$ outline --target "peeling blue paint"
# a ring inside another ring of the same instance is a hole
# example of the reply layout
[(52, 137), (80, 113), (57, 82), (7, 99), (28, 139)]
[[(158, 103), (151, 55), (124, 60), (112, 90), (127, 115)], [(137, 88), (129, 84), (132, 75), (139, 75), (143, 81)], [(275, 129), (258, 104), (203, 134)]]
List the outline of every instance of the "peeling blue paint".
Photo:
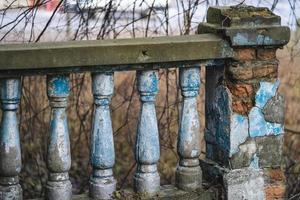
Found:
[(142, 103), (142, 107), (140, 113), (140, 115), (137, 132), (136, 149), (136, 159), (139, 163), (144, 164), (156, 164), (159, 158), (160, 152), (159, 146), (158, 131), (156, 116), (155, 105), (154, 106), (155, 97), (158, 91), (158, 75), (157, 71), (142, 71), (138, 73), (138, 89), (140, 92), (140, 96)]
[(248, 168), (259, 169), (259, 158), (256, 153), (255, 153), (251, 159), (251, 161), (249, 166), (250, 167)]
[(112, 169), (115, 163), (115, 154), (112, 123), (111, 119), (110, 110), (109, 106), (111, 102), (111, 98), (113, 94), (114, 86), (114, 82), (113, 73), (92, 73), (92, 90), (94, 98), (95, 109), (94, 111), (92, 128), (91, 135), (91, 145), (90, 160), (93, 170), (90, 180), (89, 190), (90, 196), (94, 199), (110, 199), (116, 189), (116, 181), (113, 176), (113, 172)]
[(259, 34), (256, 39), (258, 45), (269, 45), (274, 44), (274, 43), (273, 39), (268, 36), (263, 35)]
[(214, 107), (216, 122), (216, 142), (217, 144), (223, 151), (230, 152), (230, 133), (231, 113), (232, 115), (231, 107), (231, 103), (229, 97), (229, 92), (227, 88), (223, 86), (219, 86), (216, 90)]
[(153, 71), (153, 72), (149, 74), (151, 80), (149, 90), (151, 92), (156, 92), (157, 94), (158, 90), (158, 81), (157, 72)]
[(200, 129), (199, 118), (197, 108), (197, 99), (195, 95), (193, 98), (189, 97), (189, 98), (184, 97), (181, 115), (180, 127), (179, 130), (177, 146), (178, 153), (182, 159), (191, 159), (196, 158), (200, 155), (199, 138)]
[(253, 107), (250, 112), (249, 115), (250, 126), (249, 127), (250, 133), (250, 137), (256, 137), (270, 135), (278, 135), (284, 133), (284, 128), (282, 124), (272, 123), (265, 121), (264, 116), (260, 108), (254, 107)]
[(264, 105), (265, 106), (269, 99), (270, 99), (275, 96), (277, 90), (279, 86), (280, 82), (278, 79), (277, 81), (272, 83), (273, 82), (260, 82), (260, 87), (258, 91), (257, 92), (255, 99), (255, 106), (259, 108), (263, 109)]
[(154, 194), (159, 191), (160, 184), (160, 180), (159, 175), (157, 171), (157, 163), (159, 159), (160, 155), (159, 137), (156, 114), (155, 105), (155, 97), (158, 91), (158, 71), (154, 70), (149, 70), (147, 71), (138, 71), (137, 76), (138, 81), (137, 83), (140, 96), (141, 103), (142, 103), (138, 122), (136, 139), (135, 152), (135, 157), (137, 164), (137, 169), (134, 175), (134, 188), (136, 192), (141, 192), (145, 193)]
[[(257, 107), (253, 107), (248, 117), (237, 114), (231, 112), (231, 100), (228, 94), (227, 88), (223, 86), (219, 86), (216, 90), (215, 95), (215, 101), (213, 104), (213, 112), (216, 124), (215, 127), (216, 127), (215, 134), (216, 143), (221, 150), (228, 153), (230, 157), (231, 156), (239, 151), (239, 145), (245, 142), (248, 137), (256, 137), (270, 135), (278, 135), (283, 133), (283, 125), (274, 123), (270, 123), (265, 120), (261, 109)], [(265, 82), (261, 82), (261, 86), (256, 96), (256, 102), (261, 108), (265, 105), (269, 99), (273, 97), (276, 93), (279, 85), (279, 81), (273, 83)], [(212, 156), (212, 151), (208, 153)]]
[(48, 87), (48, 95), (51, 96), (51, 95), (56, 96), (62, 97), (63, 96), (68, 96), (70, 88), (69, 85), (69, 75), (59, 75), (51, 76), (53, 75), (49, 75), (47, 76), (49, 81), (47, 81)]
[(49, 178), (47, 182), (46, 191), (47, 198), (54, 199), (71, 199), (72, 187), (69, 177), (68, 172), (71, 166), (71, 159), (70, 144), (68, 127), (68, 123), (66, 111), (67, 103), (67, 98), (69, 94), (69, 75), (47, 75), (47, 91), (50, 103), (51, 109), (50, 128), (49, 132), (47, 156), (47, 166), (49, 173)]
[[(1, 97), (1, 101), (5, 104), (1, 105), (6, 107), (4, 109), (9, 108), (6, 106), (17, 106), (21, 96), (21, 81), (17, 78), (15, 79), (2, 79), (0, 83), (1, 85), (1, 91), (0, 93)], [(15, 109), (14, 107), (13, 109)]]
[(181, 68), (179, 69), (180, 77), (180, 85), (183, 98), (184, 97), (197, 97), (200, 87), (200, 67), (196, 66), (197, 67), (187, 67)]
[(142, 101), (155, 101), (155, 97), (158, 92), (158, 71), (156, 70), (150, 70), (148, 71), (138, 71), (137, 74), (137, 79), (138, 89), (141, 94), (141, 97)]
[(238, 33), (234, 36), (233, 37), (233, 43), (235, 44), (244, 45), (249, 44), (248, 35), (244, 35), (240, 33)]
[(184, 95), (189, 92), (190, 95), (193, 96), (197, 96), (200, 86), (200, 69), (197, 65), (197, 67), (184, 67), (179, 69), (180, 73), (180, 83), (182, 91), (184, 91), (183, 95)]
[(1, 127), (0, 132), (0, 146), (5, 147), (4, 149), (6, 152), (7, 153), (9, 152), (9, 148), (17, 147), (20, 146), (19, 136), (19, 132), (18, 128), (19, 124), (17, 116), (16, 111), (4, 111), (2, 115)]
[(91, 153), (90, 157), (91, 163), (93, 167), (94, 172), (97, 170), (111, 169), (115, 163), (115, 155), (114, 146), (112, 125), (109, 107), (113, 93), (114, 85), (113, 73), (92, 73), (92, 88), (94, 99), (95, 109), (93, 119), (92, 129), (91, 136)]
[(6, 173), (9, 171), (16, 175), (21, 171), (21, 154), (19, 132), (19, 121), (17, 117), (17, 110), (20, 99), (21, 88), (20, 87), (20, 79), (2, 79), (1, 82), (1, 95), (2, 117), (0, 131), (0, 169), (3, 175), (12, 176)]
[(70, 148), (70, 143), (69, 139), (67, 119), (66, 115), (65, 110), (64, 108), (53, 108), (51, 114), (50, 129), (50, 133), (48, 149), (48, 168), (49, 168), (51, 172), (64, 172), (69, 170), (71, 165)]
[(22, 199), (22, 192), (21, 187), (19, 184), (18, 176), (21, 170), (22, 165), (21, 158), (21, 150), (19, 134), (19, 121), (17, 115), (17, 110), (20, 102), (21, 92), (21, 82), (20, 78), (4, 79), (4, 78), (0, 80), (1, 86), (0, 90), (1, 90), (0, 94), (2, 113), (2, 117), (0, 131), (0, 179), (2, 180), (0, 183), (0, 198), (9, 199)]
[(230, 140), (230, 156), (238, 152), (239, 148), (239, 145), (245, 142), (249, 135), (248, 131), (249, 129), (248, 118), (244, 116), (234, 113), (231, 117), (231, 121)]
[(252, 34), (251, 36), (251, 33), (249, 34), (246, 32), (242, 33), (238, 33), (232, 37), (233, 46), (234, 45), (266, 45), (270, 45), (274, 44), (275, 41), (270, 37), (265, 35), (260, 34), (256, 35)]
[(155, 108), (154, 104), (150, 103), (144, 103), (142, 106), (142, 110), (141, 110), (138, 128), (137, 132), (138, 130), (136, 145), (136, 159), (139, 163), (144, 164), (150, 165), (151, 164), (156, 164), (159, 159), (160, 153), (159, 145), (158, 130), (156, 116)]
[(110, 100), (111, 95), (113, 94), (114, 88), (114, 77), (113, 73), (93, 73), (92, 76), (92, 88), (93, 94), (95, 97), (99, 96), (103, 96), (103, 99), (106, 100)]
[(109, 106), (99, 106), (99, 107), (95, 109), (93, 124), (91, 143), (92, 143), (91, 154), (91, 162), (93, 166), (94, 167), (98, 169), (105, 169), (114, 167), (115, 159), (114, 144), (113, 139), (113, 135), (111, 119), (109, 110)]
[[(175, 182), (177, 187), (181, 189), (188, 189), (193, 190), (197, 188), (201, 183), (200, 181), (201, 177), (201, 170), (199, 165), (200, 147), (200, 125), (198, 112), (197, 105), (197, 100), (198, 92), (200, 88), (200, 66), (194, 66), (196, 67), (181, 68), (179, 72), (180, 80), (181, 93), (183, 97), (183, 102), (180, 119), (179, 130), (177, 144), (177, 151), (179, 156), (179, 160), (176, 171), (176, 175)], [(188, 177), (194, 176), (195, 177), (192, 179)]]

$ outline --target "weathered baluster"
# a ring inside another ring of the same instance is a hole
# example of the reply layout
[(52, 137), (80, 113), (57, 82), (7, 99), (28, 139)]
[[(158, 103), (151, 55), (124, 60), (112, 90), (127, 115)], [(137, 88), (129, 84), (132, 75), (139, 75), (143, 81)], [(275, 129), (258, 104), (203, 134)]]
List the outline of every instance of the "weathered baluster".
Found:
[(157, 171), (157, 163), (159, 159), (160, 154), (159, 139), (157, 121), (155, 107), (155, 98), (158, 91), (158, 72), (149, 70), (150, 71), (140, 71), (137, 73), (138, 83), (138, 88), (140, 95), (140, 99), (142, 104), (138, 123), (137, 132), (135, 155), (136, 160), (137, 164), (137, 169), (134, 176), (134, 187), (136, 192), (146, 194), (150, 196), (155, 195), (159, 191), (160, 185), (160, 179), (159, 175)]
[(197, 110), (197, 97), (199, 92), (200, 84), (200, 67), (193, 67), (191, 68), (180, 68), (180, 83), (183, 99), (183, 104), (182, 108), (177, 147), (177, 150), (180, 158), (179, 163), (177, 167), (176, 174), (176, 186), (181, 189), (186, 190), (193, 190), (201, 187), (202, 172), (200, 166), (199, 167), (200, 143), (199, 137), (200, 131), (199, 118)]
[(0, 199), (3, 200), (12, 200), (10, 199), (18, 200), (22, 199), (22, 190), (19, 184), (19, 180), (18, 175), (21, 170), (21, 152), (19, 136), (19, 123), (17, 117), (17, 111), (20, 100), (21, 92), (21, 83), (19, 78), (12, 78), (8, 79), (1, 79), (1, 93), (2, 113), (2, 117), (0, 133)]
[(49, 175), (47, 184), (46, 189), (46, 198), (50, 200), (68, 200), (72, 198), (72, 186), (70, 181), (68, 172), (70, 168), (71, 164), (70, 145), (66, 111), (68, 97), (70, 88), (69, 87), (69, 75), (47, 75), (47, 90), (51, 108), (51, 113), (50, 130), (48, 142), (47, 166), (49, 171)]
[(93, 170), (90, 180), (90, 196), (95, 199), (111, 199), (114, 191), (116, 190), (116, 180), (114, 179), (112, 169), (114, 165), (115, 161), (115, 155), (114, 146), (112, 125), (109, 107), (113, 93), (114, 86), (113, 73), (96, 73), (92, 75), (92, 87), (94, 98), (95, 109), (94, 114), (93, 127), (91, 137), (91, 153), (90, 157)]

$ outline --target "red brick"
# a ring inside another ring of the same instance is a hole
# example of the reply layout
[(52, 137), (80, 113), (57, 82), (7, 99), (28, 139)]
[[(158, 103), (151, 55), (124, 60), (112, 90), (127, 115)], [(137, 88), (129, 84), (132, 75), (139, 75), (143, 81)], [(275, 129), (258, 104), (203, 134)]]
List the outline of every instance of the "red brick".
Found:
[(261, 48), (263, 49), (257, 49), (257, 58), (261, 60), (272, 60), (276, 59), (276, 50), (278, 49), (265, 49)]
[(267, 64), (262, 67), (260, 69), (259, 67), (254, 69), (253, 72), (253, 76), (256, 77), (261, 77), (276, 78), (278, 75), (278, 66), (276, 63), (275, 65), (271, 64)]
[(265, 189), (266, 200), (277, 200), (281, 199), (280, 200), (284, 198), (285, 194), (285, 186), (283, 185), (268, 185), (270, 186), (266, 186)]
[(252, 97), (254, 94), (254, 89), (252, 85), (250, 84), (228, 84), (228, 87), (230, 91), (234, 96), (242, 98), (240, 97)]
[(228, 77), (234, 80), (240, 80), (242, 81), (255, 79), (262, 78), (276, 78), (278, 74), (278, 62), (276, 61), (248, 61), (244, 62), (238, 62), (232, 63), (232, 65), (228, 67), (226, 71)]
[(237, 60), (254, 60), (256, 58), (256, 54), (255, 49), (251, 48), (243, 48), (241, 49), (234, 49), (234, 59)]
[(251, 101), (247, 101), (239, 99), (235, 100), (233, 100), (232, 104), (232, 108), (233, 112), (243, 115), (244, 115), (248, 114), (253, 106), (253, 102)]
[(285, 176), (283, 170), (279, 169), (269, 169), (268, 171), (268, 175), (270, 180), (275, 182), (276, 181), (285, 181)]

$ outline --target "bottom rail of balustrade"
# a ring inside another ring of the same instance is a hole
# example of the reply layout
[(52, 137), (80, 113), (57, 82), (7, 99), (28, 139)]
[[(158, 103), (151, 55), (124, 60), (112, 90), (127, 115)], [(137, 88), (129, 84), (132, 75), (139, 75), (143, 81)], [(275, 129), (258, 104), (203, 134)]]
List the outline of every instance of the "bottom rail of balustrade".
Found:
[[(150, 198), (144, 197), (134, 193), (132, 189), (126, 189), (117, 191), (114, 195), (114, 199), (119, 200), (133, 200), (137, 199), (150, 200), (150, 199), (157, 200), (157, 199), (162, 200), (171, 200), (169, 199), (176, 200), (217, 200), (219, 195), (217, 189), (213, 188), (205, 189), (199, 189), (195, 191), (191, 191), (189, 192), (177, 189), (174, 185), (164, 185), (163, 187), (162, 185), (158, 195), (154, 197)], [(86, 194), (74, 195), (73, 196), (73, 200), (93, 200), (88, 197), (88, 193), (84, 193)], [(34, 199), (37, 200), (44, 200), (41, 198), (39, 199)]]

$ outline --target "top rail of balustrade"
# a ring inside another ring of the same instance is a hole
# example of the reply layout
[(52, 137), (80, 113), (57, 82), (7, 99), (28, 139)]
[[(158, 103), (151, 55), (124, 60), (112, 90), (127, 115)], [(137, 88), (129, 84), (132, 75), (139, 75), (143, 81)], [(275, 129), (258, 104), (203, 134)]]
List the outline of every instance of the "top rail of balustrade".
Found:
[(217, 60), (221, 60), (232, 56), (232, 50), (227, 42), (214, 34), (201, 34), (197, 35), (174, 36), (162, 37), (143, 38), (127, 39), (115, 39), (91, 41), (77, 41), (63, 42), (41, 43), (13, 44), (4, 44), (0, 45), (0, 76), (7, 76), (28, 74), (59, 73), (70, 72), (99, 71), (134, 70), (148, 68), (172, 67), (176, 64), (184, 64)]

